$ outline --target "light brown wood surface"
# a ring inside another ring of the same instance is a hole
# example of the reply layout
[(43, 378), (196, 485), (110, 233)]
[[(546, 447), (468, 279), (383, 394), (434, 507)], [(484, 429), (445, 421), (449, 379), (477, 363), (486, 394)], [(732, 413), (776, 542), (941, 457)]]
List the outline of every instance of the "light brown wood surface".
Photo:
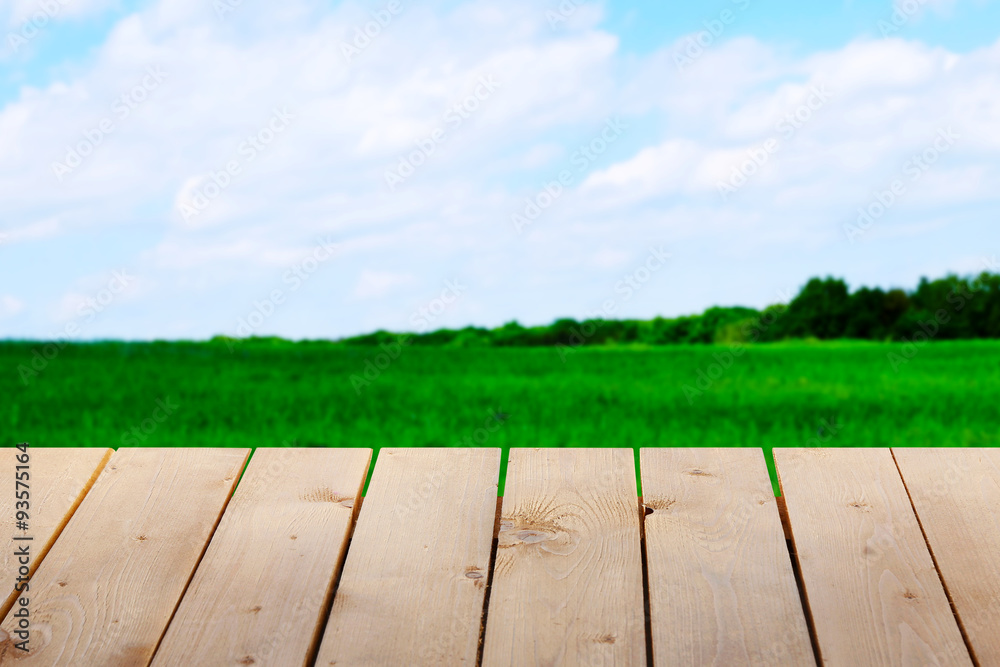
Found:
[(760, 449), (657, 448), (640, 450), (643, 500), (646, 507), (645, 530), (654, 662), (664, 665), (705, 665), (816, 666), (816, 661), (765, 460)]
[(353, 507), (358, 506), (371, 455), (371, 449), (313, 449), (259, 448), (254, 453), (153, 661), (155, 667), (203, 664), (207, 665), (304, 666), (317, 647), (336, 574), (339, 569), (353, 522)]
[(889, 449), (838, 448), (774, 449), (774, 455), (823, 665), (853, 667), (860, 665), (968, 665), (972, 663)]
[(483, 667), (522, 665), (645, 665), (646, 651), (639, 513), (633, 450), (625, 449), (514, 449), (510, 451), (495, 567), (490, 597), (483, 656)]
[[(31, 651), (27, 654), (8, 648), (0, 659), (3, 664), (32, 665), (143, 665), (148, 664), (232, 491), (249, 451), (244, 449), (121, 448), (112, 457), (31, 580)], [(13, 620), (9, 614), (1, 627), (11, 631)]]
[(1000, 665), (1000, 449), (918, 448), (895, 448), (893, 453), (939, 569), (975, 656), (981, 665)]
[[(34, 574), (30, 583), (31, 653), (14, 649), (12, 610), (0, 624), (0, 665), (310, 665), (477, 665), (644, 665), (649, 645), (655, 665), (812, 665), (815, 659), (805, 620), (815, 628), (815, 643), (822, 665), (1000, 665), (1000, 449), (775, 449), (775, 458), (784, 498), (774, 499), (760, 449), (642, 449), (643, 509), (637, 499), (632, 449), (512, 449), (505, 497), (497, 508), (498, 449), (382, 449), (366, 500), (359, 497), (371, 452), (361, 449), (259, 449), (230, 501), (248, 450), (188, 448), (107, 450), (31, 448), (31, 519)], [(0, 496), (0, 529), (17, 536), (13, 486), (16, 450), (0, 449), (0, 471), (9, 470), (11, 492)], [(11, 586), (17, 565), (12, 540), (0, 560)], [(642, 535), (645, 535), (650, 620), (644, 619)], [(806, 613), (791, 566), (798, 564)]]
[(10, 487), (8, 491), (0, 494), (0, 534), (3, 540), (3, 549), (0, 553), (0, 583), (10, 594), (0, 604), (0, 618), (6, 616), (18, 594), (13, 589), (20, 565), (14, 551), (26, 541), (15, 541), (14, 537), (31, 536), (29, 574), (35, 571), (112, 454), (114, 450), (95, 448), (37, 448), (28, 446), (29, 486), (29, 531), (16, 530), (15, 471), (19, 463), (15, 457), (23, 453), (11, 446), (0, 450), (0, 474), (6, 478), (5, 485)]
[(385, 449), (381, 449), (356, 526), (316, 665), (476, 665), (495, 520), (500, 457), (499, 449), (453, 448)]

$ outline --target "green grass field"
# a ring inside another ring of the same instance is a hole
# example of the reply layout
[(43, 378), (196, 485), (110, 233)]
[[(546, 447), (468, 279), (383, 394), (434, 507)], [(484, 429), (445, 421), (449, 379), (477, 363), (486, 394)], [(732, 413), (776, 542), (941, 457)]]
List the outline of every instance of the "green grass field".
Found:
[[(646, 348), (583, 348), (564, 355), (554, 348), (407, 348), (377, 376), (369, 367), (370, 385), (354, 387), (350, 376), (363, 377), (367, 360), (384, 364), (379, 349), (320, 344), (244, 342), (231, 351), (222, 343), (85, 344), (68, 346), (43, 363), (41, 343), (0, 343), (0, 432), (8, 445), (25, 440), (36, 446), (361, 446), (535, 446), (550, 447), (747, 446), (764, 448), (798, 446), (1000, 446), (1000, 343), (991, 341), (930, 343), (895, 371), (888, 355), (903, 357), (901, 344), (859, 343), (783, 343), (748, 347), (727, 369), (712, 366), (727, 346), (685, 346)], [(34, 363), (39, 370), (24, 382), (20, 374)]]

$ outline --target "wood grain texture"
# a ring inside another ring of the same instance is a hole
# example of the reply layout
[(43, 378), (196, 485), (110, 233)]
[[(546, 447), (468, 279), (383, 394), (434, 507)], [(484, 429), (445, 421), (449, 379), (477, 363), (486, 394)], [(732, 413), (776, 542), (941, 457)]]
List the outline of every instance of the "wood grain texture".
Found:
[(774, 449), (774, 457), (788, 511), (795, 548), (823, 664), (850, 667), (858, 665), (972, 665), (971, 660), (889, 449), (838, 448), (834, 449)]
[(1000, 449), (922, 449), (896, 448), (893, 453), (946, 587), (950, 595), (975, 657), (981, 665), (1000, 665), (1000, 519)]
[(255, 451), (152, 663), (157, 667), (202, 664), (210, 665), (303, 666), (314, 652), (353, 522), (353, 508), (358, 505), (371, 457), (371, 449), (312, 449), (262, 448)]
[(0, 586), (6, 587), (9, 594), (0, 604), (0, 617), (4, 617), (11, 608), (17, 595), (13, 588), (20, 565), (15, 555), (16, 543), (14, 536), (31, 536), (30, 551), (29, 576), (35, 571), (113, 453), (111, 449), (89, 448), (28, 448), (29, 462), (29, 528), (28, 532), (16, 530), (16, 501), (13, 478), (19, 463), (15, 457), (23, 453), (11, 447), (0, 450), (0, 472), (9, 482), (10, 490), (0, 495), (0, 536), (3, 540), (3, 549), (0, 553)]
[(642, 665), (646, 663), (645, 626), (639, 514), (633, 451), (628, 449), (512, 449), (510, 453), (484, 645), (483, 665), (487, 667), (518, 665)]
[(645, 529), (654, 661), (666, 665), (788, 665), (817, 665), (763, 452), (758, 449), (657, 448), (641, 450), (641, 477), (646, 510)]
[[(31, 581), (32, 634), (29, 654), (9, 648), (0, 659), (3, 664), (46, 665), (143, 665), (148, 664), (228, 499), (250, 450), (239, 449), (121, 448), (111, 458)], [(10, 632), (14, 620), (9, 614), (2, 627)]]
[(499, 449), (439, 448), (399, 449), (384, 448), (380, 451), (348, 553), (316, 665), (475, 665), (476, 661), (495, 523), (500, 457)]

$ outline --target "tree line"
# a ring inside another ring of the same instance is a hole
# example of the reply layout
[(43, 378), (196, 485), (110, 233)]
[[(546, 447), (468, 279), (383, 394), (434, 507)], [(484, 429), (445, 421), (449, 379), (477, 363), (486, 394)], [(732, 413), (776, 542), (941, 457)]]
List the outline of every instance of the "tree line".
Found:
[[(405, 334), (407, 344), (430, 346), (577, 346), (639, 343), (648, 345), (769, 342), (793, 339), (898, 341), (903, 340), (1000, 338), (1000, 275), (985, 272), (976, 277), (949, 276), (932, 281), (923, 277), (913, 291), (861, 287), (852, 292), (843, 278), (811, 278), (788, 304), (776, 304), (761, 310), (744, 307), (712, 307), (700, 314), (673, 318), (658, 317), (650, 320), (558, 319), (550, 325), (527, 327), (513, 321), (497, 328), (468, 327), (461, 329), (444, 329), (418, 334)], [(370, 334), (343, 339), (339, 342), (351, 345), (378, 345), (398, 341), (401, 334), (380, 331)]]

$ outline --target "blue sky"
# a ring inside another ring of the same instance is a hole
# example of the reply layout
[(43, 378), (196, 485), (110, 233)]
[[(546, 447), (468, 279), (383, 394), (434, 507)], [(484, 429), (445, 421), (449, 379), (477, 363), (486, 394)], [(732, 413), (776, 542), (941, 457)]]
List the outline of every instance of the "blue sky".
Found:
[[(882, 0), (861, 0), (842, 2), (793, 2), (786, 0), (752, 0), (746, 3), (727, 0), (710, 0), (705, 2), (612, 2), (607, 4), (606, 28), (621, 36), (623, 49), (636, 53), (649, 53), (704, 27), (704, 22), (712, 19), (728, 8), (739, 14), (739, 19), (727, 33), (727, 37), (748, 36), (783, 47), (799, 55), (825, 49), (835, 49), (859, 38), (877, 39), (883, 37), (880, 21), (891, 21), (893, 3)], [(990, 45), (996, 40), (1000, 9), (995, 2), (923, 2), (925, 11), (891, 34), (962, 52)]]
[[(549, 321), (593, 314), (612, 301), (616, 317), (678, 316), (718, 304), (766, 305), (784, 300), (813, 275), (842, 275), (851, 285), (913, 286), (920, 276), (997, 270), (1000, 127), (1000, 3), (987, 0), (875, 0), (821, 3), (721, 0), (701, 3), (548, 1), (320, 2), (61, 0), (0, 0), (0, 338), (205, 338), (216, 334), (336, 337), (373, 330)], [(649, 257), (670, 255), (650, 273)]]

